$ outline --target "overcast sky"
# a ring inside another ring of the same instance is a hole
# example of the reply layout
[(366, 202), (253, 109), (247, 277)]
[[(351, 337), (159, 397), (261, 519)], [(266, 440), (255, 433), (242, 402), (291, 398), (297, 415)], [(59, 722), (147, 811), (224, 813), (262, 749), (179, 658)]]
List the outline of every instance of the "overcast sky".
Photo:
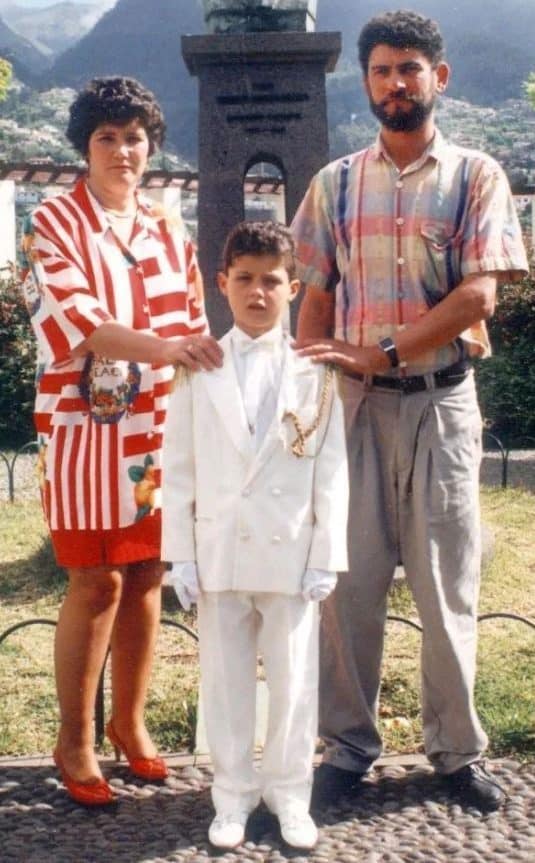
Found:
[[(19, 6), (25, 8), (30, 8), (51, 6), (60, 0), (10, 0), (10, 4)], [(115, 4), (116, 0), (70, 0), (73, 4), (88, 3), (94, 5), (111, 7)], [(0, 7), (8, 4), (5, 0), (1, 0)]]

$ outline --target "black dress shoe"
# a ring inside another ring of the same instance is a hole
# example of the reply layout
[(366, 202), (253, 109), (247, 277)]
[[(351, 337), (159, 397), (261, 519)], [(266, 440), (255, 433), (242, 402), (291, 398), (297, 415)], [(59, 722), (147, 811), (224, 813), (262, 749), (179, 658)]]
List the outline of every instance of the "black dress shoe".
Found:
[(464, 805), (472, 806), (484, 812), (496, 811), (505, 799), (505, 793), (503, 789), (494, 778), (486, 769), (481, 762), (474, 762), (444, 777), (449, 787), (450, 793), (457, 797)]
[(311, 809), (318, 809), (337, 803), (341, 797), (358, 793), (361, 787), (361, 781), (364, 773), (346, 770), (327, 763), (321, 763), (314, 773), (311, 803)]

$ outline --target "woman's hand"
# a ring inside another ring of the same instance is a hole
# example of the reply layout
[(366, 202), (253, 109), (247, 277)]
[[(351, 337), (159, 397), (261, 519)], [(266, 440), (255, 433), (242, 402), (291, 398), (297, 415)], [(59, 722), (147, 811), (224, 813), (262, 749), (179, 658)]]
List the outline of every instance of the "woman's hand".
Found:
[(223, 352), (217, 341), (212, 336), (199, 334), (186, 336), (168, 341), (169, 356), (168, 363), (176, 365), (180, 364), (193, 371), (203, 369), (209, 371), (222, 366), (223, 362)]

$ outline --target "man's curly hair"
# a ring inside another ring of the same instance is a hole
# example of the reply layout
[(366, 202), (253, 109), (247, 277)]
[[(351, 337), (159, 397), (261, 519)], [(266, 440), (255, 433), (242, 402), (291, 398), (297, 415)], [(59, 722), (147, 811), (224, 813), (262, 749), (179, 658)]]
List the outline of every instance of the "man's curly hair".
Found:
[(294, 240), (289, 229), (281, 223), (273, 221), (244, 221), (237, 224), (230, 232), (224, 245), (222, 257), (222, 269), (226, 274), (237, 258), (246, 255), (258, 256), (263, 255), (270, 255), (284, 258), (285, 267), (290, 279), (295, 278), (296, 269)]
[(360, 33), (358, 40), (359, 61), (364, 74), (367, 75), (370, 54), (377, 45), (384, 44), (397, 49), (410, 48), (420, 50), (435, 67), (444, 57), (444, 45), (442, 37), (436, 22), (417, 13), (407, 10), (400, 10), (382, 14), (369, 20)]
[(139, 83), (136, 79), (122, 76), (93, 78), (78, 94), (70, 107), (70, 116), (66, 136), (77, 151), (86, 157), (90, 137), (97, 127), (103, 123), (126, 124), (134, 119), (138, 119), (146, 131), (149, 141), (149, 152), (150, 156), (162, 144), (165, 134), (165, 123), (161, 109), (152, 92)]

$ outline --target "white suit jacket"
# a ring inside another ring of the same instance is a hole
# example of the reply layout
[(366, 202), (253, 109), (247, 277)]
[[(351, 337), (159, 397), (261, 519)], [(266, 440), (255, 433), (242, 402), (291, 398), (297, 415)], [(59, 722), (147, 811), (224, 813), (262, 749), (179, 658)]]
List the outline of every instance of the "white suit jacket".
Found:
[(307, 439), (304, 457), (299, 458), (290, 451), (296, 434), (293, 422), (284, 416), (287, 411), (294, 411), (305, 428), (315, 419), (325, 374), (325, 366), (316, 365), (294, 353), (285, 337), (280, 388), (276, 412), (259, 450), (255, 452), (247, 424), (228, 333), (220, 342), (225, 354), (222, 368), (190, 375), (180, 382), (171, 397), (165, 426), (162, 471), (162, 559), (172, 562), (196, 560), (201, 588), (206, 591), (240, 590), (298, 594), (306, 567), (334, 571), (347, 570), (346, 534), (348, 499), (348, 482), (343, 410), (335, 379), (320, 427)]

